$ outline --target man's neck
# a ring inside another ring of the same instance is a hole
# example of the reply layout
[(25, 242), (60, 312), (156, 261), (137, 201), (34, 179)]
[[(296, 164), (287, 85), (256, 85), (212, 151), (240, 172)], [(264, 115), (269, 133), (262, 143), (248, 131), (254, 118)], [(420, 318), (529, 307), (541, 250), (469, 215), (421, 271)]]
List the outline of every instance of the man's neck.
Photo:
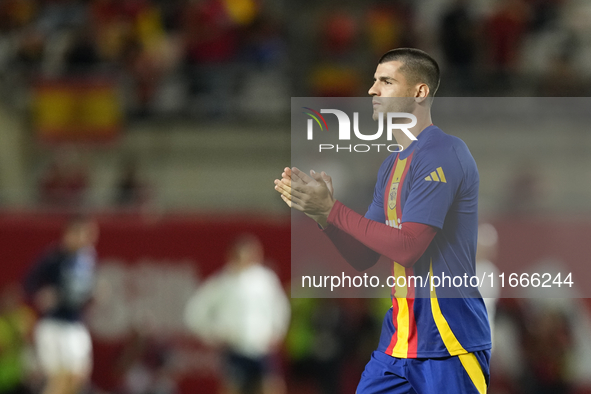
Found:
[[(402, 146), (402, 150), (406, 149), (413, 141), (403, 131), (399, 129), (393, 129), (392, 132), (393, 136), (397, 143)], [(431, 116), (430, 115), (422, 119), (417, 119), (417, 124), (413, 127), (408, 130), (416, 137), (423, 131), (432, 124)]]

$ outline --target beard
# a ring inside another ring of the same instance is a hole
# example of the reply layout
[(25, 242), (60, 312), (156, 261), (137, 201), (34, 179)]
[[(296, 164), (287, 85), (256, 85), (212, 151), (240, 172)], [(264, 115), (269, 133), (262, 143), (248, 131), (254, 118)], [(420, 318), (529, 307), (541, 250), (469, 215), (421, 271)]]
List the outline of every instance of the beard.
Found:
[(414, 110), (416, 104), (413, 97), (389, 97), (385, 98), (380, 98), (380, 105), (374, 108), (372, 117), (376, 122), (379, 118), (379, 113), (381, 112), (385, 114), (388, 113), (395, 112), (412, 113)]

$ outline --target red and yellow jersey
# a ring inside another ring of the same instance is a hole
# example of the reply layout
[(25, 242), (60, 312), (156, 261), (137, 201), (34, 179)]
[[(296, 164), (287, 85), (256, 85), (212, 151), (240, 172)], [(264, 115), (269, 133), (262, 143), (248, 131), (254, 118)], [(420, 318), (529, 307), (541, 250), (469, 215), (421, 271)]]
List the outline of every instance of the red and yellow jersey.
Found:
[(412, 267), (406, 268), (392, 261), (392, 274), (396, 279), (402, 277), (392, 290), (392, 306), (385, 318), (378, 350), (393, 356), (403, 358), (443, 357), (462, 354), (491, 348), (490, 328), (484, 303), (476, 288), (462, 285), (436, 288), (430, 287), (430, 277), (470, 277), (475, 275), (475, 260), (478, 220), (478, 198), (479, 176), (475, 162), (464, 142), (458, 138), (445, 134), (435, 126), (430, 126), (420, 133), (417, 140), (402, 152), (390, 155), (381, 166), (372, 203), (365, 217), (398, 228), (409, 222), (426, 224), (438, 228), (437, 234), (425, 252)]

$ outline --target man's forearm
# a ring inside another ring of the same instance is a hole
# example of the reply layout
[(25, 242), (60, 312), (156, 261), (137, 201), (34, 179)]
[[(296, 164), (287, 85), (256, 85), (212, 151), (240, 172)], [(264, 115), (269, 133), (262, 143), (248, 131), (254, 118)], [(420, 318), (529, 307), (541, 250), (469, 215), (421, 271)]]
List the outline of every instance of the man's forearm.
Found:
[(328, 225), (324, 227), (324, 232), (335, 246), (343, 258), (354, 268), (359, 271), (363, 271), (373, 266), (378, 261), (380, 254), (374, 251), (356, 239), (351, 235), (341, 230), (334, 226)]
[(406, 267), (412, 266), (425, 251), (437, 232), (436, 228), (428, 225), (417, 223), (404, 223), (404, 229), (399, 229), (368, 219), (336, 201), (328, 218), (328, 224), (348, 234), (371, 250), (392, 260)]

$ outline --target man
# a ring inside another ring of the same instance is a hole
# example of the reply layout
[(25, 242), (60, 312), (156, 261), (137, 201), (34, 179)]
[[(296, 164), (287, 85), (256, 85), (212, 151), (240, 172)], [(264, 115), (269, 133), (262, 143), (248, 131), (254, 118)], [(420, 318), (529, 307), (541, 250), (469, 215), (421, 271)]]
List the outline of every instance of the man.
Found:
[(225, 394), (280, 394), (285, 392), (284, 384), (276, 368), (274, 356), (287, 331), (290, 313), (290, 305), (278, 278), (272, 270), (262, 265), (263, 257), (263, 249), (259, 240), (251, 235), (245, 235), (235, 241), (230, 250), (228, 263), (223, 271), (206, 281), (189, 301), (185, 311), (185, 321), (188, 327), (206, 343), (218, 347), (224, 352), (225, 366), (223, 387), (221, 392)]
[[(407, 112), (417, 117), (416, 125), (408, 130), (418, 139), (413, 140), (401, 130), (393, 130), (394, 139), (403, 147), (402, 152), (390, 155), (380, 167), (373, 200), (365, 216), (359, 215), (334, 198), (332, 180), (327, 174), (311, 171), (309, 176), (296, 168), (286, 168), (281, 180), (275, 180), (275, 187), (287, 205), (305, 213), (316, 221), (349, 263), (359, 270), (368, 269), (382, 254), (393, 261), (393, 275), (430, 277), (474, 275), (478, 220), (477, 205), (479, 178), (475, 162), (463, 141), (446, 134), (432, 124), (430, 110), (433, 98), (439, 84), (439, 66), (429, 55), (419, 50), (403, 48), (389, 51), (380, 59), (369, 94), (373, 97), (374, 119), (378, 119), (380, 112)], [(456, 297), (442, 297), (435, 288), (410, 285), (401, 288), (397, 285), (392, 291), (392, 306), (385, 315), (378, 349), (374, 351), (357, 388), (357, 394), (397, 393), (485, 393), (488, 385), (491, 339), (485, 306), (478, 293), (466, 288), (448, 289), (446, 294)]]
[(88, 381), (90, 375), (92, 362), (92, 348), (90, 335), (82, 322), (82, 312), (93, 294), (96, 256), (94, 247), (98, 239), (98, 226), (92, 219), (78, 216), (67, 224), (60, 244), (50, 249), (32, 269), (25, 281), (25, 288), (42, 316), (35, 329), (35, 341), (40, 365), (47, 379), (43, 394), (78, 394)]

